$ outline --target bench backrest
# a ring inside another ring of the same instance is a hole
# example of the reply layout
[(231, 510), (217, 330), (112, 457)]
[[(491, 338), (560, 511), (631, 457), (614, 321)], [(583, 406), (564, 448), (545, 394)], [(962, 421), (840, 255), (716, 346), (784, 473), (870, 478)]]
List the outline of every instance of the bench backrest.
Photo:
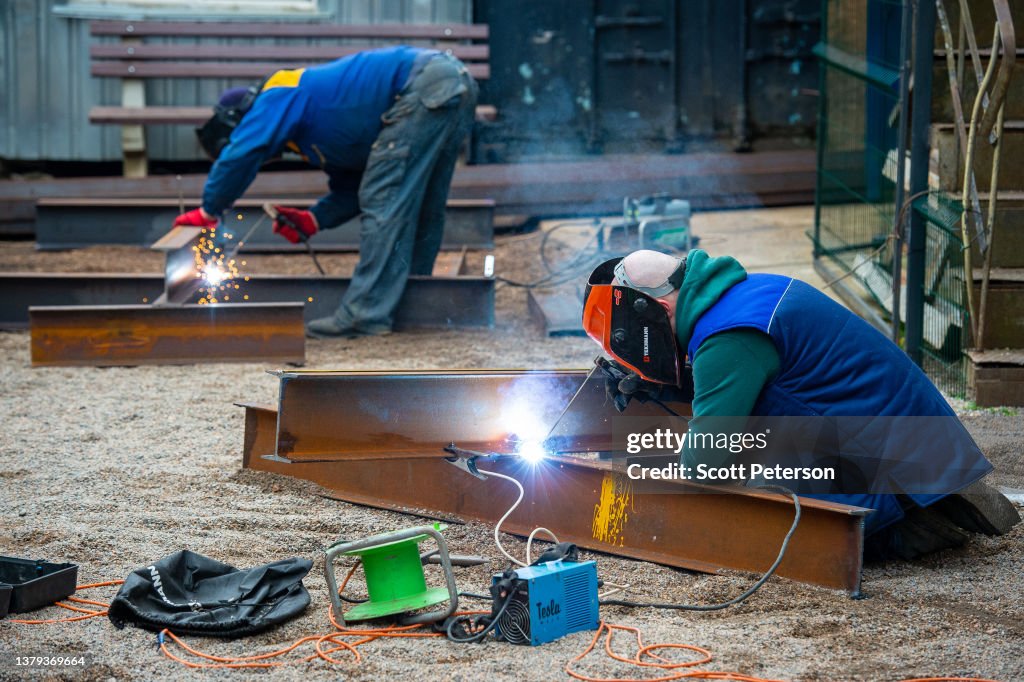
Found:
[[(279, 69), (299, 67), (332, 60), (382, 44), (414, 44), (448, 51), (464, 62), (476, 80), (486, 80), (490, 76), (488, 37), (488, 26), (483, 24), (381, 24), (353, 25), (314, 23), (119, 21), (92, 21), (90, 25), (90, 35), (121, 38), (119, 42), (94, 43), (90, 46), (91, 72), (93, 76), (131, 78), (262, 78)], [(177, 38), (302, 40), (305, 44), (245, 44), (165, 42)], [(159, 42), (146, 42), (152, 37)]]

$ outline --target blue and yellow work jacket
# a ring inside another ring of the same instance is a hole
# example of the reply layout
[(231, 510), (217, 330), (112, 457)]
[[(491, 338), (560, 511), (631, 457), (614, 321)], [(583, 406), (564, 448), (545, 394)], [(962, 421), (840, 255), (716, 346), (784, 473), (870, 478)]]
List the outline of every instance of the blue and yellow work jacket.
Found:
[(204, 189), (203, 208), (211, 215), (219, 215), (241, 197), (264, 163), (290, 149), (328, 174), (330, 191), (312, 210), (322, 227), (334, 226), (358, 213), (357, 190), (373, 143), (382, 128), (381, 115), (391, 107), (408, 79), (416, 58), (427, 51), (406, 45), (358, 53), (332, 62), (303, 69), (278, 71), (265, 81), (251, 108), (242, 119), (211, 170)]

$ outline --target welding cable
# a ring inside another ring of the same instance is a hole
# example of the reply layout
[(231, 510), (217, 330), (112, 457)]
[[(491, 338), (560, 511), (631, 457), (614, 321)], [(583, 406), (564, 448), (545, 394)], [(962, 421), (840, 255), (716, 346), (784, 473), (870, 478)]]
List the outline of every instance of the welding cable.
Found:
[(465, 615), (458, 615), (450, 619), (444, 632), (449, 640), (456, 643), (474, 643), (482, 641), (484, 637), (494, 629), (512, 601), (515, 596), (516, 592), (513, 588), (508, 594), (497, 613), (493, 616), (484, 629), (466, 638), (457, 637), (453, 632), (453, 628), (458, 624), (462, 622), (471, 620), (471, 616)]
[[(549, 231), (544, 233), (545, 237), (542, 243), (541, 252), (542, 261), (549, 273), (532, 282), (522, 282), (496, 276), (496, 280), (511, 286), (530, 289), (534, 288), (555, 286), (577, 278), (593, 266), (602, 257), (603, 249), (599, 247), (592, 251), (588, 251), (592, 243), (596, 242), (600, 234), (600, 230), (595, 230), (593, 234), (578, 250), (577, 255), (564, 264), (553, 270), (551, 265), (546, 259), (543, 246), (546, 242)], [(569, 223), (556, 225), (556, 230), (569, 225)]]
[(526, 565), (532, 565), (531, 552), (532, 543), (535, 537), (538, 532), (544, 532), (552, 539), (553, 543), (557, 545), (560, 542), (558, 538), (553, 532), (546, 528), (542, 527), (533, 528), (527, 539), (526, 552)]
[(697, 611), (703, 612), (721, 610), (742, 602), (753, 594), (773, 575), (783, 559), (787, 550), (790, 540), (798, 526), (801, 515), (801, 507), (797, 495), (792, 491), (782, 486), (768, 485), (756, 486), (756, 488), (790, 496), (794, 504), (794, 517), (791, 527), (783, 540), (778, 554), (774, 562), (769, 568), (752, 586), (736, 597), (725, 602), (708, 605), (679, 604), (665, 603), (649, 603), (620, 600), (600, 600), (599, 604), (603, 606), (622, 606), (634, 608), (652, 608), (676, 610)]
[(530, 549), (533, 539), (537, 532), (544, 532), (553, 538), (557, 545), (559, 541), (554, 533), (545, 528), (535, 528), (530, 534), (527, 541), (526, 556), (526, 563), (520, 561), (507, 552), (500, 541), (500, 529), (502, 524), (519, 505), (524, 497), (524, 489), (521, 483), (513, 477), (495, 472), (476, 469), (482, 474), (507, 480), (513, 483), (518, 489), (518, 497), (513, 504), (498, 521), (494, 528), (494, 540), (497, 547), (502, 554), (513, 563), (521, 567), (529, 567), (530, 557)]

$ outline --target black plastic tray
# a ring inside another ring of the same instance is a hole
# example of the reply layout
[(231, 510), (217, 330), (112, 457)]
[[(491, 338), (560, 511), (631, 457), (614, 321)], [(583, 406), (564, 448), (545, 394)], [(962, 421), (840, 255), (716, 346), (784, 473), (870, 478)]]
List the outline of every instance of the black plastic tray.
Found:
[(76, 590), (78, 565), (68, 563), (57, 564), (43, 561), (0, 556), (0, 582), (12, 586), (8, 613), (19, 613), (34, 610), (53, 603), (73, 594)]
[(13, 588), (11, 585), (0, 583), (0, 620), (6, 617), (9, 611), (9, 606), (11, 595)]

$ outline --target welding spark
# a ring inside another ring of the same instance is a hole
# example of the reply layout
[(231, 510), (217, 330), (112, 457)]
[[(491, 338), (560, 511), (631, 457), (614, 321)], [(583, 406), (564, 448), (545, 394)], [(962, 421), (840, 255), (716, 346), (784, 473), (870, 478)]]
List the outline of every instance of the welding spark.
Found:
[(548, 431), (531, 408), (526, 403), (518, 402), (505, 409), (503, 416), (503, 420), (510, 435), (508, 440), (516, 444), (516, 453), (526, 461), (532, 464), (539, 462), (549, 454), (542, 444)]
[(533, 464), (537, 463), (546, 457), (548, 453), (540, 440), (530, 440), (526, 441), (521, 441), (518, 448), (517, 454), (529, 463)]
[(210, 285), (215, 286), (219, 285), (228, 275), (216, 264), (212, 264), (207, 266), (203, 273), (203, 277)]
[(204, 295), (199, 299), (199, 304), (210, 304), (230, 300), (229, 293), (240, 288), (233, 282), (240, 274), (234, 258), (228, 258), (225, 250), (218, 245), (216, 229), (208, 230), (204, 230), (197, 244), (193, 247), (195, 276), (202, 279), (206, 286), (201, 289)]

